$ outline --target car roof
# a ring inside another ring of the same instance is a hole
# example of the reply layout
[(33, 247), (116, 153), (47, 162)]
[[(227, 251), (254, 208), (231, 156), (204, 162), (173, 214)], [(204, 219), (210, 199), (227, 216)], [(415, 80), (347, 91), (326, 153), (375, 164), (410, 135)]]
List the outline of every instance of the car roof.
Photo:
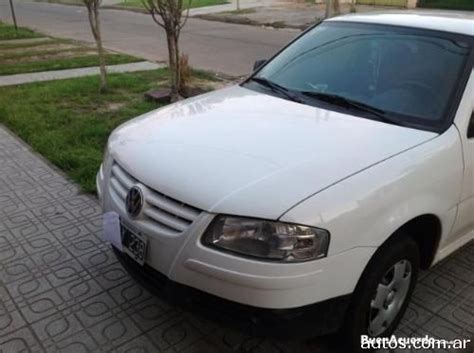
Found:
[(454, 11), (430, 10), (396, 10), (398, 11), (371, 12), (356, 14), (350, 14), (329, 19), (326, 21), (343, 21), (381, 24), (394, 25), (427, 29), (456, 33), (474, 36), (474, 12)]

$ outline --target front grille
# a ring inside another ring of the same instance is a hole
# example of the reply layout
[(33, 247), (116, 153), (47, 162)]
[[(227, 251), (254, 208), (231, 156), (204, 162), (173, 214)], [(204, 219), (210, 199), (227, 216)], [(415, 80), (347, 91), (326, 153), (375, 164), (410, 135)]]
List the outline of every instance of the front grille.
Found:
[(110, 180), (110, 190), (113, 196), (119, 203), (123, 210), (125, 209), (125, 200), (128, 192), (134, 185), (138, 185), (142, 186), (145, 192), (145, 202), (140, 217), (145, 222), (150, 223), (158, 232), (170, 235), (175, 235), (185, 231), (201, 213), (201, 210), (171, 198), (143, 184), (126, 171), (114, 161), (112, 166)]

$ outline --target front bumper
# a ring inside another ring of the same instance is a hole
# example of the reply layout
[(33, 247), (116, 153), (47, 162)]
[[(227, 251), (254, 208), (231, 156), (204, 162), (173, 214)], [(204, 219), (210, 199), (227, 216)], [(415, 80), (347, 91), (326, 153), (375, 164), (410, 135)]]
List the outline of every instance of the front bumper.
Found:
[(188, 309), (213, 320), (221, 321), (238, 329), (243, 330), (254, 335), (259, 335), (295, 338), (307, 338), (336, 332), (342, 326), (346, 312), (350, 302), (351, 296), (345, 295), (314, 304), (292, 309), (268, 309), (258, 308), (225, 300), (196, 289), (172, 281), (162, 274), (147, 265), (141, 267), (127, 255), (113, 248), (118, 259), (131, 276), (152, 293), (169, 302), (180, 305), (185, 305)]
[(147, 267), (160, 273), (173, 282), (228, 300), (247, 306), (268, 309), (289, 309), (305, 307), (312, 304), (325, 302), (334, 298), (345, 297), (352, 293), (362, 272), (375, 250), (374, 248), (357, 248), (318, 260), (309, 262), (286, 264), (254, 260), (222, 252), (203, 246), (200, 240), (201, 236), (216, 215), (203, 211), (186, 230), (178, 234), (166, 235), (151, 227), (143, 220), (130, 218), (121, 203), (110, 190), (110, 167), (104, 167), (97, 180), (100, 193), (102, 206), (105, 212), (113, 211), (118, 213), (123, 223), (133, 230), (139, 230), (148, 237), (148, 248), (146, 261)]

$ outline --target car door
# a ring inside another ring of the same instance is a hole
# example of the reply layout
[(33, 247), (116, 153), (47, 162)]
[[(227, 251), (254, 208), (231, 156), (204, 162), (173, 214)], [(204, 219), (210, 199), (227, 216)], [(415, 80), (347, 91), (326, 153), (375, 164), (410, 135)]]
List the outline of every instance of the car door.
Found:
[(452, 248), (450, 250), (454, 251), (457, 247), (461, 246), (472, 238), (474, 234), (474, 72), (473, 70), (456, 118), (456, 124), (459, 130), (462, 144), (465, 166), (465, 172), (463, 185), (463, 189), (458, 209), (457, 217), (454, 228), (448, 241)]
[[(470, 174), (467, 176), (470, 177), (470, 190), (468, 190), (468, 197), (470, 194), (470, 210), (469, 217), (470, 221), (467, 222), (468, 227), (473, 234), (474, 232), (474, 101), (473, 103), (473, 109), (470, 120), (468, 128), (467, 136), (466, 149), (465, 153), (469, 156), (470, 154), (470, 164), (466, 167), (470, 169)], [(469, 182), (467, 185), (469, 186)]]

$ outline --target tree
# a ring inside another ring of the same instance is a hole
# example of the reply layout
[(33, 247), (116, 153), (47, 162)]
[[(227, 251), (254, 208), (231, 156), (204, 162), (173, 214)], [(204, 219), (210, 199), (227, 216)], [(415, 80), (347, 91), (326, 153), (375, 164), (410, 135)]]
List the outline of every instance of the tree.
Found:
[(11, 14), (14, 25), (15, 31), (18, 31), (17, 21), (16, 18), (13, 2), (13, 0), (10, 0), (9, 2), (10, 4)]
[(330, 14), (330, 6), (331, 0), (326, 0), (325, 13), (325, 18), (329, 18)]
[(99, 8), (102, 0), (83, 0), (88, 12), (88, 17), (91, 30), (97, 46), (98, 55), (99, 59), (100, 71), (100, 92), (105, 92), (108, 90), (107, 79), (107, 72), (106, 68), (105, 55), (102, 42), (99, 14)]
[(339, 0), (326, 0), (325, 13), (325, 18), (329, 18), (331, 14), (330, 8), (331, 2), (332, 4), (333, 10), (333, 14), (336, 15), (340, 14), (340, 4)]
[(350, 12), (355, 13), (356, 11), (356, 0), (352, 0), (351, 3)]
[(166, 34), (168, 48), (169, 62), (169, 66), (171, 74), (170, 84), (171, 88), (170, 96), (172, 101), (180, 99), (184, 89), (183, 84), (183, 80), (181, 80), (181, 66), (179, 44), (179, 39), (181, 31), (185, 24), (189, 16), (189, 8), (192, 0), (187, 0), (187, 8), (184, 14), (184, 0), (142, 0), (145, 8), (151, 15), (155, 23), (164, 29)]
[(340, 13), (340, 5), (339, 0), (332, 0), (333, 10), (333, 14), (335, 15), (339, 15)]

